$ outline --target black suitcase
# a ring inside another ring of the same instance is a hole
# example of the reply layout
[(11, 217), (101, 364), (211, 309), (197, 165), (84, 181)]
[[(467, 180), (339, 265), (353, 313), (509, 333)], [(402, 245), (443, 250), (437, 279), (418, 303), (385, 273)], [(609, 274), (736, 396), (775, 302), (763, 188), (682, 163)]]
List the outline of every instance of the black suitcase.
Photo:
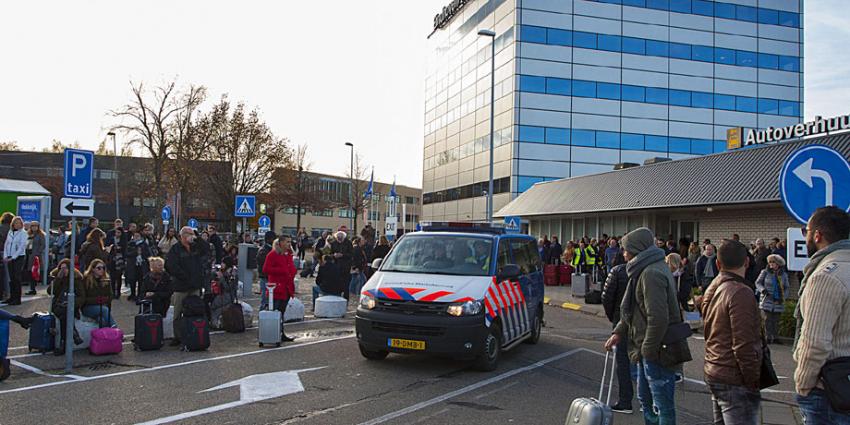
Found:
[(585, 303), (588, 304), (601, 304), (602, 302), (602, 296), (601, 298), (602, 293), (599, 291), (590, 291), (585, 297)]
[(161, 315), (152, 312), (152, 303), (149, 301), (142, 301), (139, 306), (139, 314), (135, 316), (134, 341), (134, 349), (141, 351), (159, 350), (163, 345), (163, 319)]
[(208, 349), (210, 345), (210, 339), (209, 324), (205, 317), (201, 316), (189, 317), (184, 316), (182, 319), (182, 331), (181, 340), (184, 351), (203, 351)]
[(29, 336), (28, 347), (30, 351), (36, 350), (45, 353), (54, 350), (55, 346), (55, 317), (49, 313), (34, 313), (32, 323), (29, 330)]
[(240, 333), (245, 331), (245, 322), (243, 310), (241, 304), (237, 303), (231, 303), (223, 308), (221, 322), (224, 330), (229, 333)]

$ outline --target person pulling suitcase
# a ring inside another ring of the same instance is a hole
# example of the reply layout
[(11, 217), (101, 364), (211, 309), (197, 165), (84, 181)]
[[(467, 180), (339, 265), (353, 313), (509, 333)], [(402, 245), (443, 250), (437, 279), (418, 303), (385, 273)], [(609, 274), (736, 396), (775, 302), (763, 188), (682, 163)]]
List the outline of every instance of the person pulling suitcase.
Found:
[(572, 401), (565, 423), (569, 425), (613, 425), (613, 413), (609, 404), (611, 395), (616, 360), (612, 357), (608, 389), (607, 399), (604, 403), (601, 401), (605, 384), (606, 373), (608, 369), (608, 360), (610, 356), (610, 352), (606, 350), (605, 359), (598, 397), (596, 399), (583, 397)]

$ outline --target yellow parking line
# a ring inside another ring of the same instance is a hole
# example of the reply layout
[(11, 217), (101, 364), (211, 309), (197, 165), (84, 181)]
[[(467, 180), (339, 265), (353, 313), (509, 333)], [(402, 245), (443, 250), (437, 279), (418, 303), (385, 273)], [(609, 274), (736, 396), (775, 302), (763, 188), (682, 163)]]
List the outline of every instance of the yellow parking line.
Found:
[(571, 303), (563, 303), (561, 306), (562, 308), (578, 311), (581, 309), (581, 306), (577, 304)]
[(543, 303), (548, 305), (550, 303), (551, 299), (550, 297), (544, 297)]

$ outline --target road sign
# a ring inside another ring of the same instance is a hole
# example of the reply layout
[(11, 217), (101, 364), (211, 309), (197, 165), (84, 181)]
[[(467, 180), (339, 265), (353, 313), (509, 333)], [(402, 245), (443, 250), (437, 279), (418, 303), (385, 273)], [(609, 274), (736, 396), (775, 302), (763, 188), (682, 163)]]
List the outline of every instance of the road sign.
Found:
[(388, 239), (392, 240), (396, 236), (397, 232), (398, 224), (398, 217), (386, 217), (385, 235), (389, 238)]
[(197, 229), (199, 228), (199, 224), (197, 220), (193, 218), (190, 218), (187, 223), (188, 226), (192, 228)]
[(92, 198), (93, 159), (94, 153), (90, 151), (66, 148), (64, 160), (64, 196), (67, 198)]
[(24, 222), (29, 222), (36, 221), (41, 223), (41, 200), (23, 200), (19, 199), (17, 209), (18, 216), (20, 216)]
[(801, 228), (792, 228), (787, 229), (786, 239), (787, 241), (787, 245), (786, 266), (789, 271), (803, 271), (803, 268), (808, 264), (809, 260), (805, 238)]
[(235, 202), (235, 217), (254, 217), (256, 214), (256, 200), (255, 196), (251, 195), (236, 195)]
[(171, 207), (167, 205), (162, 208), (161, 215), (161, 217), (163, 221), (168, 221), (170, 218), (172, 214)]
[(60, 215), (67, 217), (92, 217), (94, 214), (94, 199), (65, 198), (60, 198)]
[(521, 218), (517, 216), (507, 216), (504, 218), (505, 228), (507, 233), (519, 233), (521, 230)]
[(821, 145), (807, 145), (793, 152), (785, 161), (781, 170), (779, 181), (780, 196), (787, 212), (799, 222), (805, 224), (817, 208), (829, 205), (833, 205), (846, 211), (850, 211), (850, 165), (843, 155), (831, 148)]
[(269, 230), (271, 226), (271, 222), (270, 218), (266, 215), (263, 215), (259, 217), (258, 222), (258, 227), (262, 230), (268, 231)]
[(240, 390), (240, 396), (239, 400), (176, 415), (141, 423), (140, 425), (156, 425), (174, 422), (211, 413), (225, 410), (245, 405), (301, 392), (305, 390), (298, 374), (322, 369), (324, 367), (314, 368), (253, 375), (199, 392), (202, 393), (215, 391), (238, 386)]

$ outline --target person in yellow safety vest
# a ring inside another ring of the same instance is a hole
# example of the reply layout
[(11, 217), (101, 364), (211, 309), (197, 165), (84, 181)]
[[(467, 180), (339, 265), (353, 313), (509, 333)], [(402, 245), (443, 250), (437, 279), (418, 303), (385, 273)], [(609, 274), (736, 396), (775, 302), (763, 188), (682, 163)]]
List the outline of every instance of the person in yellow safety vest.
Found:
[(584, 273), (590, 273), (591, 279), (595, 284), (596, 269), (597, 257), (597, 252), (593, 245), (593, 241), (584, 249), (585, 253), (587, 268)]
[(579, 243), (579, 248), (575, 250), (572, 265), (575, 270), (575, 273), (582, 273), (581, 267), (587, 264), (587, 256), (586, 245), (583, 241)]
[(481, 269), (485, 271), (489, 271), (490, 261), (490, 254), (487, 249), (487, 244), (478, 240), (474, 245), (474, 249), (475, 251), (474, 255), (466, 258), (464, 262), (475, 264), (481, 267)]

